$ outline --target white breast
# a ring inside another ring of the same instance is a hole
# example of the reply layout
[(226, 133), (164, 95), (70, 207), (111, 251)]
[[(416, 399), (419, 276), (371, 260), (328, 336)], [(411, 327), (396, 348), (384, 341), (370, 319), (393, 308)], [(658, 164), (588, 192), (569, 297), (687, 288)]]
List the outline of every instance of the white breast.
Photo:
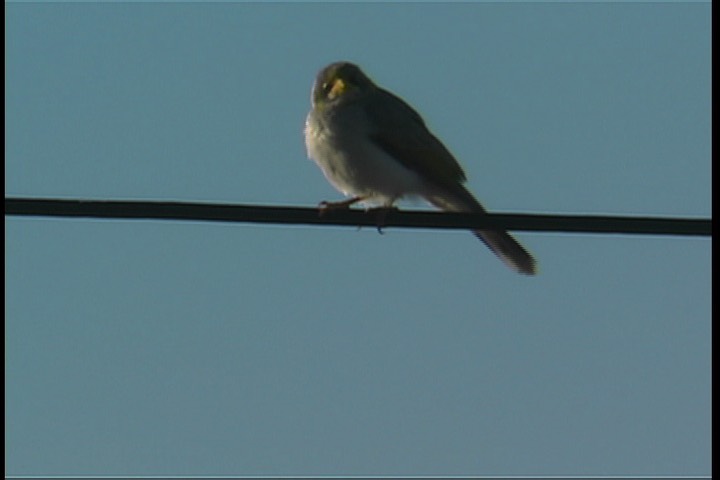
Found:
[(314, 118), (312, 112), (308, 115), (305, 128), (305, 140), (309, 157), (317, 163), (330, 183), (337, 189), (347, 196), (367, 196), (367, 202), (373, 204), (390, 205), (397, 199), (404, 196), (419, 195), (423, 188), (423, 183), (420, 177), (385, 152), (369, 139), (367, 130), (356, 127), (367, 123), (356, 116), (361, 113), (354, 109), (345, 115), (335, 115), (329, 125), (323, 125)]

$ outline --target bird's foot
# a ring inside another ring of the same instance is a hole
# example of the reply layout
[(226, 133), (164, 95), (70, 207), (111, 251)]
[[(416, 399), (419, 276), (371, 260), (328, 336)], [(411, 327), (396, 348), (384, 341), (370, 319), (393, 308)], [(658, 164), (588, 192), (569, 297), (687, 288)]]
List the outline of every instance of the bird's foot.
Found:
[(327, 212), (332, 210), (347, 209), (352, 205), (361, 201), (365, 198), (361, 196), (356, 196), (343, 201), (333, 202), (324, 201), (320, 202), (318, 206), (319, 212), (319, 216), (323, 215)]
[(390, 206), (385, 206), (373, 208), (368, 210), (376, 213), (376, 227), (379, 234), (384, 234), (383, 229), (386, 225), (385, 221), (388, 213), (392, 211), (396, 211), (400, 209), (392, 205), (388, 205)]

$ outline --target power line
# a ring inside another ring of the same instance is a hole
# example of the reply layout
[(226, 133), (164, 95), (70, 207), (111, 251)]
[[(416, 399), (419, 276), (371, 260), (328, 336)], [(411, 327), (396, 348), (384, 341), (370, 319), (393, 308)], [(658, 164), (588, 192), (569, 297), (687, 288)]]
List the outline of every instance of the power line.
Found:
[(5, 216), (18, 216), (77, 217), (105, 219), (144, 219), (289, 224), (354, 226), (449, 229), (498, 229), (524, 231), (697, 236), (712, 236), (712, 219), (578, 215), (512, 214), (479, 214), (419, 211), (342, 209), (324, 211), (321, 215), (319, 208), (174, 202), (60, 199), (5, 198)]

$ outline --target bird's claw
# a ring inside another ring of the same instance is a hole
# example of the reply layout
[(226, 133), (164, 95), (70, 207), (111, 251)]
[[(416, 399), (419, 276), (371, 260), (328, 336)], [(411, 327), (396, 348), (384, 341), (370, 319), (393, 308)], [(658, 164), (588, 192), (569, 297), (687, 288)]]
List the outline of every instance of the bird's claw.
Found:
[(376, 220), (377, 224), (376, 226), (378, 233), (382, 235), (384, 234), (383, 229), (386, 225), (385, 221), (388, 213), (391, 211), (397, 211), (398, 209), (397, 207), (390, 205), (392, 206), (387, 206), (379, 207), (371, 209), (371, 210), (376, 212)]
[(327, 212), (332, 210), (347, 209), (352, 205), (364, 199), (361, 197), (355, 197), (342, 201), (334, 202), (322, 201), (318, 204), (319, 216), (323, 216)]
[[(342, 201), (334, 202), (322, 201), (318, 204), (319, 216), (323, 216), (327, 211), (347, 209), (354, 204), (363, 201), (365, 197), (357, 196)], [(395, 211), (399, 209), (392, 205), (385, 206), (368, 209), (366, 211), (372, 211), (376, 213), (376, 227), (379, 234), (384, 234), (383, 229), (385, 226), (385, 222), (387, 215), (390, 211)]]

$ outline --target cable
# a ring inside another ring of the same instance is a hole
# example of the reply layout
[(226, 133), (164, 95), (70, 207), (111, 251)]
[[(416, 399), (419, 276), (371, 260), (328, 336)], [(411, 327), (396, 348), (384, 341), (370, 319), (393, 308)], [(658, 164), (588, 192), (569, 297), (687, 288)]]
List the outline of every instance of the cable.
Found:
[(712, 236), (712, 219), (573, 215), (518, 214), (486, 214), (458, 213), (377, 209), (366, 210), (354, 209), (327, 210), (321, 214), (318, 208), (173, 202), (59, 199), (15, 198), (5, 197), (5, 216), (18, 216), (78, 217), (105, 219), (143, 219), (290, 224), (418, 228), (451, 229), (498, 229), (524, 231), (699, 236)]

